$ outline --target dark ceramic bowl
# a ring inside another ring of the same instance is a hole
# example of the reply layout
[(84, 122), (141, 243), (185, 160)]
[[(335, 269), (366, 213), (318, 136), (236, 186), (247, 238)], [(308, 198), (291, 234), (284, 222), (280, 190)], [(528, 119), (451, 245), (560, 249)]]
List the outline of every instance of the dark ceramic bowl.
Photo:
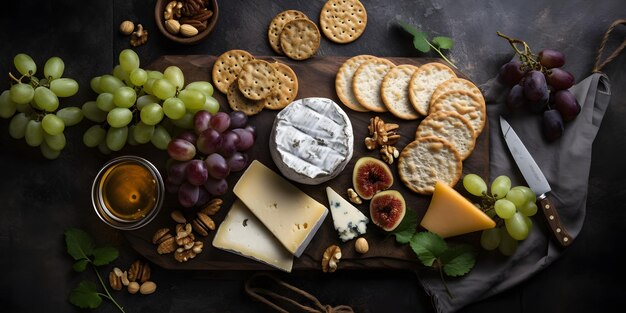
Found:
[(217, 0), (209, 0), (208, 2), (207, 9), (212, 10), (213, 14), (207, 21), (207, 27), (194, 36), (190, 37), (186, 37), (179, 34), (172, 34), (166, 29), (165, 25), (164, 14), (167, 4), (174, 0), (157, 0), (155, 7), (155, 21), (160, 32), (167, 38), (178, 43), (190, 45), (199, 43), (211, 33), (215, 27), (219, 14), (219, 10)]

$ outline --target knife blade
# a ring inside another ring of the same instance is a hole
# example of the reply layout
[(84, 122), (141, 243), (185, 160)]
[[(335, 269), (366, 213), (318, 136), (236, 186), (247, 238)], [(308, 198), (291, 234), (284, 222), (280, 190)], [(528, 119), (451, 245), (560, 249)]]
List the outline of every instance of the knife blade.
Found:
[(500, 115), (500, 123), (502, 134), (515, 162), (520, 170), (529, 187), (533, 190), (537, 196), (538, 208), (544, 213), (555, 239), (563, 246), (569, 246), (572, 242), (572, 238), (562, 224), (555, 206), (548, 196), (551, 188), (545, 176), (519, 137), (507, 121)]

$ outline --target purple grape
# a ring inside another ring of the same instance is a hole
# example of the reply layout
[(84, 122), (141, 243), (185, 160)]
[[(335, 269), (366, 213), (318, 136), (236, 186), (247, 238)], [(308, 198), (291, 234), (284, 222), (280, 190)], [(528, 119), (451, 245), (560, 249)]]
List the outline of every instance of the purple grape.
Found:
[(523, 85), (524, 87), (524, 94), (527, 99), (532, 102), (536, 102), (540, 100), (544, 97), (547, 92), (547, 86), (545, 76), (540, 71), (534, 70), (528, 73), (525, 77)]
[(196, 148), (193, 144), (188, 141), (181, 139), (174, 139), (170, 141), (167, 147), (167, 152), (171, 158), (180, 161), (187, 161), (192, 159), (196, 154)]
[(227, 130), (230, 126), (230, 117), (227, 113), (223, 112), (218, 112), (211, 118), (210, 123), (211, 128), (212, 128), (221, 133)]
[(231, 130), (238, 135), (239, 139), (239, 140), (236, 146), (237, 151), (245, 151), (252, 147), (254, 143), (254, 137), (251, 132), (250, 132), (245, 129), (237, 128), (239, 129), (235, 129)]
[(253, 135), (253, 139), (256, 140), (257, 138), (257, 136), (256, 127), (251, 125), (247, 125), (244, 129), (248, 131)]
[(190, 162), (188, 161), (186, 162), (176, 162), (172, 164), (168, 170), (168, 173), (166, 181), (177, 185), (181, 185), (185, 180), (186, 176), (185, 171), (186, 173), (186, 169)]
[(574, 95), (568, 90), (561, 90), (554, 93), (554, 104), (553, 108), (557, 110), (561, 115), (564, 121), (567, 122), (572, 121), (581, 112), (581, 108)]
[(575, 78), (570, 72), (563, 70), (559, 68), (554, 68), (549, 70), (546, 76), (547, 83), (555, 90), (563, 90), (568, 89), (573, 86), (575, 82)]
[(521, 70), (522, 64), (520, 61), (511, 61), (503, 65), (502, 65), (499, 71), (498, 78), (501, 83), (508, 86), (512, 86), (518, 84), (526, 72)]
[(207, 154), (207, 155), (216, 152), (222, 141), (222, 137), (220, 133), (213, 129), (209, 128), (200, 134), (196, 142), (197, 149), (202, 153)]
[(543, 115), (543, 131), (545, 138), (549, 141), (553, 141), (561, 137), (564, 131), (563, 120), (561, 114), (556, 110), (546, 110)]
[(195, 144), (197, 140), (197, 136), (194, 132), (190, 131), (186, 130), (188, 131), (184, 131), (177, 135), (175, 138), (185, 140), (193, 144)]
[(190, 162), (185, 171), (186, 177), (188, 182), (193, 185), (199, 186), (204, 184), (208, 176), (208, 172), (204, 162), (201, 160), (195, 159)]
[(200, 134), (204, 131), (210, 127), (210, 122), (212, 117), (210, 113), (209, 112), (204, 110), (199, 110), (201, 111), (196, 112), (194, 116), (194, 130), (196, 134)]
[(179, 189), (180, 185), (167, 181), (165, 183), (165, 189), (167, 193), (173, 194), (177, 194), (179, 191)]
[(565, 55), (561, 52), (556, 50), (548, 49), (544, 49), (538, 53), (538, 60), (540, 64), (548, 68), (559, 68), (565, 64)]
[(215, 196), (219, 196), (225, 194), (228, 189), (228, 184), (226, 180), (224, 179), (217, 179), (209, 178), (204, 185), (205, 188), (211, 195)]
[(239, 152), (235, 152), (229, 159), (228, 157), (227, 163), (229, 167), (232, 172), (237, 172), (243, 170), (246, 166), (248, 162), (248, 158), (247, 154)]
[(199, 197), (199, 187), (186, 182), (179, 187), (178, 193), (178, 200), (180, 204), (184, 207), (189, 208), (193, 207), (196, 204)]
[(240, 139), (237, 133), (230, 131), (228, 131), (222, 134), (222, 139), (223, 137), (221, 144), (218, 148), (218, 152), (225, 157), (229, 157), (234, 153), (237, 151), (237, 145), (239, 144), (240, 140)]
[(199, 190), (199, 194), (198, 199), (196, 203), (197, 206), (201, 206), (205, 204), (210, 200), (212, 195), (209, 193), (204, 186), (200, 186)]
[(506, 100), (506, 104), (509, 109), (509, 110), (514, 111), (518, 110), (526, 106), (527, 102), (523, 92), (523, 87), (520, 85), (514, 85), (510, 90)]
[(223, 156), (217, 153), (214, 153), (208, 156), (207, 156), (204, 162), (208, 171), (208, 173), (212, 178), (219, 179), (223, 179), (227, 177), (230, 172), (230, 169), (227, 162)]
[(230, 119), (230, 129), (242, 128), (246, 126), (248, 119), (247, 115), (244, 113), (240, 111), (232, 111), (229, 113)]
[(547, 89), (542, 98), (538, 101), (528, 101), (527, 99), (527, 105), (531, 112), (536, 113), (541, 113), (545, 111), (548, 105), (550, 97), (550, 93)]

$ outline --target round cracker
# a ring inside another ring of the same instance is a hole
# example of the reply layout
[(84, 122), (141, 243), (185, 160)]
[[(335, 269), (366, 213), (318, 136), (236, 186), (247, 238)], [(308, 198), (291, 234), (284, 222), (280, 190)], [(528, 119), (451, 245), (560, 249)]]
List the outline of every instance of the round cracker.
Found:
[(398, 170), (401, 180), (408, 188), (417, 193), (422, 194), (433, 194), (435, 183), (440, 181), (450, 186), (454, 186), (458, 181), (462, 173), (462, 163), (461, 156), (451, 143), (443, 139), (435, 137), (420, 137), (406, 146), (402, 151), (398, 159)]
[(284, 54), (281, 48), (280, 43), (280, 34), (285, 24), (290, 21), (298, 18), (303, 19), (309, 19), (303, 12), (296, 10), (287, 10), (277, 14), (272, 20), (268, 28), (268, 38), (270, 45), (275, 52), (280, 55)]
[(409, 97), (410, 101), (417, 112), (424, 116), (428, 115), (430, 100), (433, 92), (439, 84), (451, 78), (456, 77), (456, 74), (447, 66), (441, 63), (436, 62), (432, 62), (423, 65), (415, 72), (411, 78), (409, 85)]
[(389, 111), (396, 117), (407, 120), (413, 120), (418, 118), (419, 114), (413, 107), (409, 99), (408, 88), (409, 82), (413, 74), (419, 67), (407, 64), (403, 64), (392, 68), (385, 76), (382, 82), (381, 89), (381, 96), (384, 104)]
[(463, 161), (473, 152), (476, 137), (472, 126), (469, 121), (457, 112), (447, 111), (441, 111), (428, 115), (425, 119), (421, 121), (416, 131), (416, 138), (433, 136), (444, 139), (452, 144), (460, 154)]
[(364, 32), (367, 22), (367, 13), (362, 3), (358, 0), (329, 0), (324, 5), (320, 13), (320, 26), (325, 36), (332, 41), (338, 43), (348, 43), (353, 41), (360, 37)]
[(297, 77), (295, 73), (288, 65), (281, 63), (272, 63), (272, 66), (276, 69), (277, 87), (274, 93), (263, 100), (264, 107), (273, 110), (279, 110), (285, 107), (294, 100), (297, 96), (299, 86)]
[(286, 23), (280, 35), (280, 41), (281, 47), (286, 56), (295, 60), (303, 60), (309, 58), (315, 54), (319, 48), (321, 35), (315, 23), (307, 19), (296, 19)]
[(237, 78), (239, 89), (246, 98), (253, 100), (260, 100), (265, 98), (274, 92), (276, 83), (275, 69), (269, 62), (262, 60), (253, 60), (243, 65), (243, 66)]
[(466, 79), (455, 77), (457, 78), (452, 78), (438, 85), (434, 91), (431, 98), (431, 104), (442, 94), (449, 91), (468, 91), (477, 96), (481, 101), (484, 106), (485, 102), (484, 97), (480, 90), (475, 84), (470, 81)]
[(224, 94), (228, 93), (228, 89), (232, 82), (235, 81), (243, 65), (255, 59), (252, 55), (246, 51), (242, 50), (229, 50), (220, 55), (215, 62), (212, 69), (212, 74), (213, 84), (218, 90)]
[(264, 107), (263, 101), (255, 100), (251, 100), (245, 97), (244, 96), (239, 89), (237, 79), (232, 82), (227, 91), (227, 99), (230, 106), (232, 110), (236, 111), (240, 111), (244, 113), (249, 116), (254, 115), (262, 111)]
[(484, 127), (486, 120), (486, 110), (480, 99), (472, 93), (467, 91), (451, 91), (444, 93), (437, 98), (430, 108), (430, 113), (442, 111), (453, 111), (458, 113), (467, 119), (473, 127), (476, 136), (477, 138)]
[(382, 58), (375, 58), (373, 59), (367, 60), (360, 65), (355, 72), (352, 84), (352, 88), (355, 96), (360, 105), (374, 112), (386, 112), (387, 109), (383, 103), (380, 90), (384, 76), (396, 65), (389, 60)]
[(342, 64), (337, 73), (335, 83), (336, 92), (341, 102), (349, 108), (358, 112), (367, 112), (369, 110), (360, 105), (354, 94), (352, 87), (352, 83), (354, 74), (360, 65), (365, 61), (377, 57), (370, 55), (358, 55), (347, 60)]

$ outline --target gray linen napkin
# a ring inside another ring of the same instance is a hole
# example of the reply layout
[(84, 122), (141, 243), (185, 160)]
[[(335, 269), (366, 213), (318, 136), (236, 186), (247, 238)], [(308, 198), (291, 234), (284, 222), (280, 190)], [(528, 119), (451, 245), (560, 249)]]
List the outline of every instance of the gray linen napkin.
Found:
[[(490, 136), (490, 180), (500, 175), (506, 175), (511, 178), (513, 185), (526, 185), (502, 137), (499, 122), (499, 115), (505, 116), (544, 173), (552, 188), (550, 196), (557, 208), (564, 226), (574, 239), (580, 233), (585, 217), (586, 201), (593, 142), (609, 102), (611, 93), (609, 79), (605, 74), (594, 73), (571, 88), (583, 109), (575, 120), (565, 125), (564, 136), (555, 142), (549, 143), (543, 139), (541, 131), (541, 115), (521, 112), (509, 113), (504, 104), (508, 90), (494, 78), (480, 87), (486, 98)], [(420, 273), (420, 280), (427, 293), (431, 296), (437, 312), (454, 312), (469, 304), (499, 293), (518, 284), (551, 264), (562, 254), (563, 250), (552, 238), (543, 214), (540, 212), (533, 217), (533, 226), (529, 237), (520, 243), (515, 254), (509, 257), (502, 256), (498, 251), (489, 252), (481, 249), (474, 269), (465, 277), (445, 279), (453, 297), (448, 295), (437, 273)]]

